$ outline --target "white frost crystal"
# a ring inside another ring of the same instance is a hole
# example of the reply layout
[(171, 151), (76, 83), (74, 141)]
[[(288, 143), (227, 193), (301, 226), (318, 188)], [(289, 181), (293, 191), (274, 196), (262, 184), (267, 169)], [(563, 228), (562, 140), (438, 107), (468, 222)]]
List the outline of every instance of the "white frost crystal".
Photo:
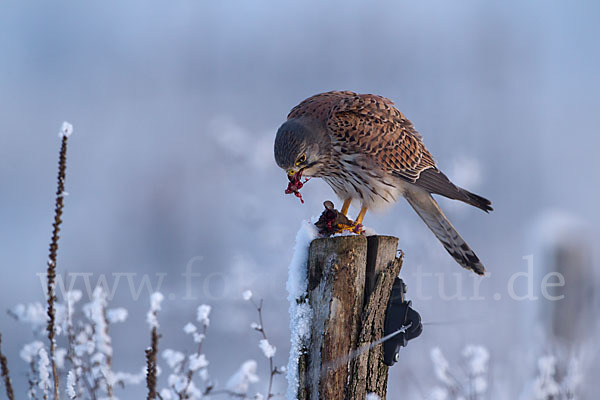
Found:
[(11, 312), (17, 320), (30, 324), (33, 328), (37, 328), (41, 326), (45, 326), (47, 322), (47, 317), (45, 308), (41, 303), (37, 302), (25, 305), (23, 304), (19, 304), (12, 309)]
[(450, 385), (455, 384), (449, 374), (449, 364), (442, 352), (440, 348), (436, 347), (431, 350), (430, 355), (434, 365), (434, 371), (438, 379), (445, 384)]
[(191, 334), (196, 332), (197, 330), (196, 326), (190, 322), (188, 322), (184, 327), (183, 329), (186, 334)]
[(170, 349), (167, 349), (163, 351), (162, 356), (165, 360), (169, 366), (169, 367), (173, 369), (185, 359), (185, 355), (181, 352)]
[(242, 293), (243, 300), (248, 301), (252, 298), (253, 294), (251, 290), (247, 290)]
[(276, 347), (270, 344), (267, 339), (263, 339), (259, 341), (259, 346), (262, 351), (267, 358), (271, 358), (275, 355), (276, 351)]
[(40, 389), (42, 389), (46, 398), (48, 394), (48, 390), (51, 386), (50, 377), (50, 361), (47, 353), (45, 349), (41, 348), (39, 351), (38, 372), (39, 372), (39, 381), (38, 385)]
[(147, 322), (151, 329), (160, 327), (159, 326), (157, 318), (157, 314), (161, 309), (161, 303), (165, 297), (159, 292), (155, 292), (151, 295), (150, 300), (151, 305), (150, 309), (147, 314)]
[(75, 399), (77, 395), (76, 384), (76, 380), (75, 373), (71, 369), (68, 373), (67, 378), (67, 385), (66, 390), (68, 395), (70, 399)]
[(259, 378), (256, 374), (257, 365), (256, 361), (252, 360), (248, 360), (242, 364), (238, 371), (229, 379), (226, 385), (227, 389), (232, 392), (239, 395), (245, 395), (248, 390), (249, 384), (252, 383), (258, 382)]
[(560, 394), (560, 385), (555, 381), (556, 363), (556, 358), (553, 356), (543, 356), (538, 361), (539, 374), (534, 383), (534, 399), (539, 400), (555, 398)]
[(73, 125), (70, 123), (66, 121), (65, 120), (62, 124), (61, 128), (58, 135), (60, 138), (64, 137), (68, 137), (72, 134), (73, 130)]
[(25, 362), (30, 363), (36, 358), (39, 352), (43, 347), (43, 343), (40, 341), (35, 341), (25, 345), (22, 349), (20, 353), (21, 358), (25, 361)]
[(252, 322), (250, 325), (250, 327), (251, 329), (259, 331), (262, 330), (262, 326), (259, 324), (255, 322)]
[(195, 371), (199, 369), (208, 367), (209, 363), (206, 358), (204, 354), (193, 354), (189, 356), (189, 366), (190, 370)]
[(200, 343), (204, 340), (205, 336), (205, 335), (200, 333), (195, 332), (193, 335), (194, 342), (199, 343)]
[(469, 369), (472, 374), (483, 374), (487, 372), (487, 366), (489, 359), (489, 352), (485, 347), (481, 346), (471, 345), (467, 345), (463, 351), (463, 357), (468, 360)]
[(107, 310), (107, 318), (110, 323), (124, 322), (126, 319), (128, 315), (128, 311), (124, 308), (114, 308), (116, 309), (111, 309)]
[(197, 321), (201, 323), (205, 326), (207, 327), (210, 325), (210, 321), (209, 316), (211, 310), (211, 306), (204, 304), (203, 304), (198, 307), (197, 312)]

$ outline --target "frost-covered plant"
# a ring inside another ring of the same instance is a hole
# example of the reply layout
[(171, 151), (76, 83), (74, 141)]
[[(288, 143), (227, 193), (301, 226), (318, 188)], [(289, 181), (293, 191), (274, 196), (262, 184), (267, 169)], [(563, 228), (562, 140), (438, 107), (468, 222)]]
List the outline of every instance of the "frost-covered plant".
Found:
[[(144, 370), (136, 374), (121, 372), (113, 372), (112, 367), (113, 352), (109, 330), (110, 324), (126, 321), (127, 312), (124, 308), (107, 309), (106, 292), (101, 287), (97, 287), (90, 302), (83, 305), (77, 314), (76, 306), (82, 297), (81, 291), (75, 290), (65, 293), (65, 303), (56, 303), (55, 328), (57, 343), (59, 339), (63, 346), (56, 346), (54, 359), (59, 375), (66, 376), (65, 392), (69, 399), (105, 397), (109, 399), (114, 398), (115, 385), (138, 384), (144, 379)], [(29, 365), (28, 379), (29, 383), (28, 397), (33, 399), (49, 398), (48, 392), (53, 390), (53, 383), (50, 379), (52, 368), (48, 348), (38, 339), (23, 346), (19, 356)], [(39, 320), (43, 318), (44, 310), (37, 304), (17, 305), (9, 313), (18, 320), (30, 324), (35, 336), (40, 336), (44, 331), (40, 329)], [(78, 317), (74, 319), (76, 312)]]
[(157, 364), (158, 342), (159, 337), (158, 332), (159, 323), (158, 322), (158, 312), (161, 308), (161, 303), (165, 297), (161, 293), (155, 292), (150, 297), (150, 309), (147, 314), (147, 322), (149, 325), (151, 332), (151, 345), (145, 350), (146, 360), (146, 384), (148, 392), (147, 397), (148, 400), (152, 400), (156, 398), (157, 394), (156, 390), (159, 371)]
[(485, 347), (481, 346), (470, 345), (465, 347), (462, 354), (466, 362), (467, 381), (469, 386), (468, 389), (471, 394), (471, 398), (480, 398), (485, 395), (488, 388), (488, 372), (489, 352)]
[(577, 398), (577, 394), (581, 383), (581, 377), (577, 360), (573, 358), (568, 362), (564, 376), (560, 380), (557, 374), (557, 358), (552, 355), (546, 355), (538, 358), (538, 375), (534, 381), (533, 390), (533, 398), (537, 400), (573, 400)]
[[(154, 353), (154, 359), (137, 373), (114, 372), (112, 368), (113, 349), (109, 325), (126, 321), (128, 311), (123, 308), (107, 308), (106, 291), (100, 286), (94, 290), (91, 301), (77, 308), (82, 296), (81, 291), (75, 290), (66, 293), (64, 303), (56, 302), (56, 330), (58, 342), (62, 345), (56, 348), (55, 358), (58, 372), (63, 378), (64, 385), (63, 398), (74, 399), (115, 399), (115, 390), (126, 385), (139, 384), (146, 378), (149, 390), (147, 398), (176, 399), (199, 399), (214, 395), (226, 395), (238, 399), (273, 399), (272, 386), (274, 376), (285, 372), (285, 368), (274, 366), (275, 347), (269, 341), (263, 325), (262, 310), (262, 300), (258, 303), (251, 301), (257, 309), (259, 322), (252, 323), (250, 328), (262, 334), (258, 346), (269, 361), (270, 378), (266, 395), (258, 393), (249, 396), (250, 385), (260, 381), (256, 373), (258, 365), (255, 360), (246, 360), (227, 382), (223, 389), (217, 389), (208, 372), (209, 362), (203, 351), (203, 345), (210, 322), (211, 307), (205, 304), (198, 306), (195, 321), (186, 323), (183, 328), (196, 346), (195, 351), (187, 353), (167, 348), (158, 355), (158, 316), (164, 296), (154, 292), (150, 297), (150, 309), (147, 314), (147, 319), (152, 335), (152, 346), (146, 350), (146, 355)], [(21, 357), (29, 366), (28, 379), (29, 383), (28, 396), (32, 399), (49, 399), (53, 390), (52, 369), (47, 346), (40, 339), (24, 345), (20, 353)], [(10, 312), (14, 318), (31, 326), (35, 336), (43, 336), (44, 331), (40, 323), (46, 310), (38, 304), (15, 306)], [(157, 357), (168, 365), (167, 387), (157, 390), (157, 379), (160, 374)], [(248, 292), (243, 296), (248, 300), (252, 300)]]
[[(73, 130), (72, 124), (64, 122), (59, 133), (61, 139), (54, 218), (47, 265), (47, 308), (38, 303), (16, 306), (9, 313), (18, 320), (30, 324), (36, 337), (40, 339), (45, 329), (49, 344), (36, 340), (24, 346), (20, 354), (22, 359), (29, 364), (29, 398), (38, 398), (49, 399), (51, 392), (55, 400), (59, 399), (60, 374), (67, 375), (66, 392), (69, 398), (80, 398), (85, 395), (91, 398), (96, 398), (100, 394), (112, 400), (114, 384), (130, 382), (135, 383), (139, 380), (137, 375), (119, 373), (115, 374), (112, 370), (112, 349), (109, 331), (109, 323), (125, 321), (127, 314), (124, 309), (107, 310), (106, 295), (101, 287), (95, 288), (92, 301), (82, 307), (83, 316), (74, 323), (75, 304), (82, 298), (80, 291), (71, 291), (66, 294), (64, 303), (59, 303), (55, 293), (58, 242), (64, 204), (65, 190), (67, 141)], [(58, 347), (58, 338), (63, 339), (63, 347)]]
[(433, 348), (430, 354), (434, 367), (435, 375), (438, 381), (438, 385), (431, 392), (429, 398), (433, 400), (445, 400), (482, 399), (488, 388), (488, 371), (489, 353), (486, 348), (481, 346), (470, 345), (465, 347), (462, 353), (462, 363), (457, 367), (451, 367), (449, 363), (439, 348)]
[[(210, 315), (211, 307), (204, 304), (197, 307), (197, 316), (196, 321), (200, 327), (189, 321), (183, 328), (184, 332), (192, 337), (194, 343), (196, 343), (196, 351), (187, 355), (182, 352), (171, 349), (167, 349), (162, 352), (162, 357), (169, 367), (170, 371), (168, 378), (168, 387), (161, 390), (160, 395), (162, 399), (198, 399), (208, 394), (212, 391), (214, 386), (209, 377), (208, 370), (209, 363), (202, 349), (207, 330), (210, 324)], [(198, 387), (194, 382), (194, 375), (200, 376), (201, 383)]]
[[(61, 140), (58, 168), (57, 185), (52, 232), (47, 263), (47, 281), (46, 292), (47, 306), (44, 310), (41, 304), (37, 303), (28, 307), (22, 305), (16, 309), (14, 314), (22, 320), (33, 324), (38, 331), (44, 326), (48, 340), (48, 349), (39, 346), (36, 355), (39, 359), (37, 372), (39, 373), (37, 383), (30, 380), (30, 387), (29, 394), (35, 396), (36, 390), (39, 389), (44, 399), (48, 399), (51, 392), (55, 400), (59, 400), (59, 383), (58, 360), (64, 357), (64, 351), (61, 356), (56, 345), (58, 307), (56, 303), (55, 286), (59, 234), (62, 221), (62, 213), (64, 206), (64, 198), (67, 194), (65, 190), (67, 145), (68, 139), (73, 130), (73, 125), (64, 121), (58, 135)], [(2, 373), (7, 386), (7, 394), (10, 399), (13, 395), (7, 368), (5, 369), (7, 359), (3, 358), (2, 363)], [(33, 358), (29, 365), (35, 365)], [(52, 381), (49, 380), (52, 374)]]
[[(256, 375), (257, 363), (255, 360), (248, 360), (242, 364), (238, 370), (228, 381), (226, 385), (227, 390), (234, 396), (245, 398), (250, 384), (258, 382), (260, 378)], [(256, 399), (259, 395), (255, 395)], [(261, 399), (264, 396), (260, 395)]]
[(6, 395), (9, 400), (13, 400), (15, 399), (13, 390), (12, 383), (10, 376), (10, 372), (8, 366), (7, 358), (2, 351), (2, 336), (0, 333), (0, 374), (5, 387)]
[[(46, 314), (48, 318), (46, 326), (49, 344), (49, 351), (50, 357), (49, 362), (53, 377), (53, 381), (51, 386), (55, 400), (59, 400), (59, 379), (56, 361), (56, 338), (55, 319), (56, 315), (55, 306), (56, 301), (55, 290), (55, 284), (58, 244), (60, 228), (62, 221), (62, 212), (64, 205), (65, 189), (67, 145), (68, 139), (73, 130), (73, 125), (64, 121), (58, 135), (61, 140), (61, 146), (59, 154), (59, 168), (57, 180), (57, 187), (53, 227), (47, 264), (47, 310)], [(44, 399), (48, 398), (49, 387), (44, 385)]]
[[(196, 345), (195, 352), (187, 353), (172, 349), (166, 349), (161, 353), (161, 357), (170, 369), (167, 381), (168, 386), (160, 390), (159, 395), (163, 400), (178, 399), (188, 399), (192, 400), (208, 397), (212, 395), (226, 395), (238, 399), (253, 399), (257, 400), (275, 397), (271, 392), (273, 377), (286, 370), (282, 367), (274, 367), (273, 358), (277, 349), (269, 342), (263, 326), (262, 315), (262, 301), (258, 304), (254, 302), (250, 291), (245, 291), (242, 297), (247, 301), (251, 301), (258, 311), (259, 323), (252, 323), (251, 328), (261, 333), (262, 338), (259, 343), (260, 348), (269, 360), (270, 374), (269, 384), (266, 397), (259, 393), (252, 396), (248, 395), (250, 385), (260, 380), (256, 373), (258, 363), (254, 360), (246, 360), (230, 378), (223, 389), (216, 388), (208, 372), (209, 362), (203, 351), (203, 345), (210, 322), (211, 306), (203, 304), (197, 308), (196, 321), (186, 323), (183, 327), (184, 332), (190, 336)], [(199, 377), (199, 384), (194, 380)]]
[[(256, 360), (245, 361), (240, 368), (228, 381), (227, 389), (215, 390), (208, 373), (209, 363), (201, 348), (210, 322), (210, 305), (200, 305), (197, 310), (197, 325), (191, 322), (184, 325), (184, 331), (192, 337), (197, 346), (196, 351), (187, 355), (167, 348), (162, 355), (172, 371), (168, 377), (168, 387), (156, 393), (157, 378), (160, 374), (157, 357), (159, 334), (158, 314), (163, 297), (161, 293), (153, 293), (150, 298), (151, 305), (147, 317), (151, 332), (151, 345), (146, 351), (146, 365), (137, 373), (114, 372), (112, 368), (113, 349), (109, 330), (110, 324), (124, 322), (127, 317), (127, 310), (123, 308), (107, 309), (107, 295), (102, 286), (96, 287), (91, 300), (77, 312), (76, 305), (82, 298), (81, 290), (67, 291), (63, 302), (59, 304), (56, 294), (56, 271), (59, 234), (65, 195), (66, 146), (73, 129), (71, 124), (64, 122), (60, 132), (61, 144), (55, 211), (47, 273), (47, 308), (40, 303), (20, 304), (8, 312), (17, 320), (30, 325), (36, 340), (24, 345), (20, 353), (21, 358), (29, 365), (27, 396), (32, 399), (59, 399), (61, 391), (70, 399), (116, 399), (114, 394), (115, 388), (127, 384), (138, 384), (146, 378), (149, 399), (195, 399), (212, 394), (226, 394), (235, 398), (246, 399), (249, 385), (258, 381)], [(270, 344), (262, 326), (261, 303), (258, 309), (260, 324), (253, 328), (262, 333), (260, 346), (270, 363), (270, 377), (267, 398), (274, 397), (271, 393), (273, 376), (285, 369), (272, 366), (276, 348)], [(7, 361), (0, 348), (0, 371), (7, 395), (10, 400), (14, 398)], [(243, 294), (244, 300), (250, 300), (253, 294), (249, 290)], [(59, 390), (61, 374), (64, 378), (64, 391)], [(199, 376), (202, 382), (198, 387), (194, 382), (195, 375)], [(40, 340), (45, 332), (48, 339), (47, 345)], [(257, 394), (251, 398), (258, 400), (264, 399), (264, 395)]]
[(557, 399), (560, 393), (560, 385), (555, 381), (556, 363), (556, 359), (552, 356), (543, 356), (538, 361), (538, 365), (539, 373), (534, 383), (534, 395), (536, 400)]
[(269, 341), (266, 333), (264, 327), (262, 315), (262, 309), (263, 303), (262, 299), (257, 303), (253, 300), (251, 291), (248, 290), (243, 293), (244, 300), (249, 301), (255, 306), (258, 314), (259, 322), (253, 322), (250, 327), (261, 334), (262, 338), (259, 342), (259, 347), (262, 351), (264, 355), (269, 361), (269, 380), (266, 398), (269, 399), (273, 397), (272, 390), (273, 379), (275, 375), (286, 373), (286, 368), (282, 366), (278, 367), (274, 366), (273, 358), (276, 352), (276, 347), (272, 345)]

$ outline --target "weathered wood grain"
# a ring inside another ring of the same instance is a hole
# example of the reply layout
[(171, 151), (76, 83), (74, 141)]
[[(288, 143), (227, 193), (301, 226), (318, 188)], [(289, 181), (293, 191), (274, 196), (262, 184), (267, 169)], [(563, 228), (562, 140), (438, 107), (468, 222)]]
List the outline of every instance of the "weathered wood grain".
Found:
[(325, 399), (329, 400), (364, 399), (367, 393), (374, 392), (385, 400), (387, 384), (387, 367), (383, 362), (383, 345), (378, 345), (369, 350), (369, 344), (383, 337), (386, 308), (394, 278), (398, 275), (402, 261), (396, 257), (398, 239), (390, 236), (372, 236), (368, 238), (358, 235), (317, 239), (312, 242), (309, 250), (308, 271), (308, 298), (313, 314), (310, 344), (299, 360), (299, 376), (298, 399)]

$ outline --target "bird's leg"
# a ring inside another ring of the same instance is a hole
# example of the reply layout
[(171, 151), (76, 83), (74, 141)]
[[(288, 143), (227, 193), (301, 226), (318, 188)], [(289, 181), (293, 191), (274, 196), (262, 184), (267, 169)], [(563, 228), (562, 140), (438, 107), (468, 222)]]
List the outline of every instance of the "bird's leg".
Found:
[[(352, 231), (354, 227), (351, 221), (348, 219), (349, 223), (348, 224), (344, 223), (339, 223), (337, 226), (337, 232), (340, 233), (344, 231)], [(346, 216), (350, 205), (352, 201), (352, 198), (347, 198), (344, 202), (342, 208), (340, 212), (341, 215)]]
[(362, 207), (356, 220), (356, 224), (362, 224), (362, 222), (367, 211), (367, 207)]
[(345, 216), (347, 213), (350, 205), (353, 199), (349, 198), (344, 201), (341, 211), (341, 215), (342, 214)]

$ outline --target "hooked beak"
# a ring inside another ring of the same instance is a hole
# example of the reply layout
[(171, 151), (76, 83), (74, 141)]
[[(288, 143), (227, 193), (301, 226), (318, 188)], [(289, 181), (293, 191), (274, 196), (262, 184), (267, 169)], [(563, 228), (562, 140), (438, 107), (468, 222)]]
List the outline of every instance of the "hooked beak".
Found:
[(291, 168), (286, 171), (289, 179), (291, 179), (295, 176), (299, 177), (306, 173), (307, 175), (305, 176), (311, 176), (314, 172), (313, 167), (317, 166), (317, 162), (313, 162), (311, 163), (302, 167), (303, 168), (293, 167)]
[(292, 169), (288, 169), (287, 172), (288, 177), (292, 177), (297, 173), (299, 172), (299, 169), (295, 168), (290, 168)]
[(290, 182), (294, 181), (298, 181), (300, 180), (305, 169), (306, 168), (291, 168), (287, 170), (288, 181), (289, 180)]

